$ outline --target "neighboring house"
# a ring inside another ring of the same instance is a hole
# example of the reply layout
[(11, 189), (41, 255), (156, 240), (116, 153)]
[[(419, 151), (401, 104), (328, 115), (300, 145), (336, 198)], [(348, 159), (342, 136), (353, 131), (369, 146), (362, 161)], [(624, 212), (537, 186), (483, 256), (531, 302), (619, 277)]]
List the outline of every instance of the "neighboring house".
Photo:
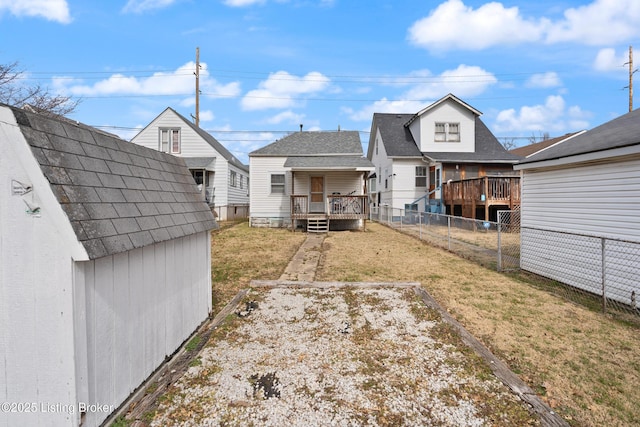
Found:
[(132, 144), (107, 133), (64, 119), (55, 119), (0, 105), (0, 143), (3, 148), (0, 167), (0, 305), (0, 402), (16, 405), (15, 411), (0, 410), (0, 426), (98, 426), (208, 318), (212, 307), (211, 287), (210, 230), (216, 226), (211, 210), (203, 199), (182, 159)]
[(637, 280), (640, 275), (640, 197), (640, 110), (636, 110), (522, 160), (514, 169), (522, 172), (521, 238), (521, 268), (600, 295), (605, 288), (607, 296), (629, 304), (640, 295), (640, 287)]
[(230, 220), (247, 217), (249, 198), (249, 168), (241, 162), (211, 135), (194, 124), (171, 108), (167, 108), (133, 138), (131, 142), (136, 144), (184, 158), (196, 182), (209, 203), (214, 209), (219, 220)]
[(301, 130), (249, 154), (251, 175), (250, 225), (254, 227), (283, 227), (302, 228), (312, 231), (324, 232), (330, 229), (351, 229), (364, 227), (368, 212), (366, 177), (374, 168), (370, 161), (364, 158), (361, 142), (358, 131), (339, 131), (305, 132)]
[[(396, 114), (374, 113), (371, 130), (367, 156), (375, 166), (375, 177), (370, 184), (373, 207), (388, 206), (397, 209), (423, 209), (437, 212), (474, 217), (477, 209), (488, 208), (494, 200), (489, 197), (481, 198), (480, 192), (475, 199), (447, 200), (442, 186), (449, 181), (476, 180), (475, 187), (484, 185), (486, 181), (481, 177), (514, 177), (513, 166), (520, 158), (507, 152), (479, 117), (481, 113), (453, 95), (449, 94), (415, 114)], [(518, 178), (504, 178), (495, 181), (509, 190), (516, 187), (512, 182)], [(499, 204), (492, 205), (492, 209), (508, 206), (513, 202), (501, 200)]]
[(527, 158), (532, 156), (539, 152), (543, 151), (558, 144), (571, 139), (585, 132), (585, 130), (576, 132), (568, 133), (562, 136), (546, 139), (545, 140), (509, 150), (509, 152), (513, 154), (522, 158)]

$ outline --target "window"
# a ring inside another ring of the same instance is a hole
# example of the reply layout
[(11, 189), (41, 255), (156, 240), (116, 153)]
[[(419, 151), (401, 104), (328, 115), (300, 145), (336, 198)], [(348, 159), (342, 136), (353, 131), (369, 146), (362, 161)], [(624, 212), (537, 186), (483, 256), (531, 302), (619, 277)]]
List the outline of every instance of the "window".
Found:
[(459, 127), (459, 123), (449, 123), (448, 126), (448, 130), (447, 141), (458, 142), (460, 141)]
[(242, 175), (240, 175), (239, 185), (240, 189), (243, 189), (244, 180), (244, 176)]
[(460, 142), (460, 129), (459, 123), (435, 123), (435, 142)]
[(379, 167), (378, 170), (378, 183), (379, 183), (383, 182), (381, 181), (382, 175), (381, 167)]
[(285, 175), (283, 174), (272, 174), (271, 177), (271, 193), (274, 194), (284, 194), (285, 192)]
[(441, 185), (441, 170), (440, 168), (436, 168), (435, 171), (435, 182), (436, 188), (439, 188)]
[(435, 141), (438, 142), (442, 142), (446, 141), (446, 136), (445, 123), (436, 123), (435, 126)]
[(426, 166), (416, 166), (415, 171), (415, 186), (418, 187), (426, 187), (427, 185), (427, 170)]
[(160, 133), (159, 150), (166, 153), (180, 153), (181, 149), (180, 129), (160, 129)]
[(232, 187), (236, 187), (236, 180), (237, 175), (235, 171), (230, 171), (230, 186)]

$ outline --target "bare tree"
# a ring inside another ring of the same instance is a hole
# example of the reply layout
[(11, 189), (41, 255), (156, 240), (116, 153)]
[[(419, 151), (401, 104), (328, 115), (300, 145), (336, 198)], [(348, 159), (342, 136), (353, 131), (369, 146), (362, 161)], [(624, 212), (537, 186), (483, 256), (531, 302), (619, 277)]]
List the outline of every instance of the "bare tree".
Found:
[(501, 143), (504, 148), (508, 151), (513, 149), (517, 147), (516, 140), (515, 138), (509, 137), (505, 137), (501, 138)]
[(37, 84), (30, 86), (22, 84), (21, 78), (24, 76), (24, 71), (19, 69), (18, 61), (8, 64), (0, 64), (0, 102), (22, 108), (29, 107), (36, 111), (45, 114), (64, 116), (74, 112), (80, 102), (79, 99), (74, 100), (66, 96), (52, 94), (49, 89)]

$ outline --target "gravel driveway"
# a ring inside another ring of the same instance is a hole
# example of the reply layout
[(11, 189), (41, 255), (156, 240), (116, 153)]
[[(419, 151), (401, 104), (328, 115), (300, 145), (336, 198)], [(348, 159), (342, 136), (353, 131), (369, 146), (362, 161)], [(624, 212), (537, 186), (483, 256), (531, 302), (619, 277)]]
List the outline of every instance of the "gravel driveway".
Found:
[(171, 386), (162, 399), (152, 425), (225, 426), (426, 426), (538, 425), (537, 418), (529, 414), (526, 405), (494, 376), (484, 361), (468, 350), (452, 341), (444, 322), (422, 303), (411, 287), (346, 287), (294, 288), (279, 287), (250, 290), (238, 309), (221, 324), (182, 378)]

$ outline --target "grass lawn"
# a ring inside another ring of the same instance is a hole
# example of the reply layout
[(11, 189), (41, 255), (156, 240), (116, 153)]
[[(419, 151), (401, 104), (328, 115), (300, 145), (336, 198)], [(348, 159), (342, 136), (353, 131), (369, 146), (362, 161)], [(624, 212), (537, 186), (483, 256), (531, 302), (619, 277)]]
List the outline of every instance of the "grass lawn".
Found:
[[(322, 255), (316, 281), (333, 281), (420, 282), (425, 289), (460, 322), (509, 366), (573, 426), (619, 426), (640, 425), (637, 411), (640, 400), (640, 330), (532, 287), (511, 276), (500, 274), (376, 223), (368, 223), (366, 232), (330, 232), (324, 242)], [(219, 311), (239, 290), (247, 287), (252, 279), (277, 280), (306, 235), (285, 230), (250, 228), (245, 222), (213, 233), (212, 243), (214, 311)]]

